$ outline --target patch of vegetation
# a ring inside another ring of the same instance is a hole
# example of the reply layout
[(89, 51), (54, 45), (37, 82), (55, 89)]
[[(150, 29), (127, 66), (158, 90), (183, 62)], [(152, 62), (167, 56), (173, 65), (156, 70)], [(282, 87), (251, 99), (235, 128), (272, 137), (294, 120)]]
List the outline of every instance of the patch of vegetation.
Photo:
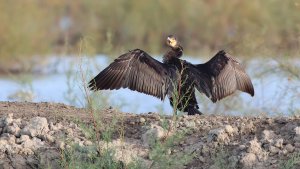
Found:
[(238, 159), (234, 159), (233, 156), (230, 156), (229, 152), (221, 146), (221, 147), (218, 148), (214, 155), (213, 160), (212, 158), (213, 162), (213, 166), (214, 166), (219, 169), (230, 169), (238, 167), (236, 165), (238, 161), (236, 160)]
[(290, 158), (286, 160), (282, 160), (280, 163), (279, 168), (282, 169), (294, 169), (299, 168), (300, 164), (300, 153), (294, 153)]
[(76, 144), (69, 148), (63, 151), (62, 152), (62, 157), (61, 166), (64, 168), (83, 169), (81, 168), (94, 169), (98, 168), (105, 169), (118, 169), (125, 168), (124, 164), (122, 162), (114, 160), (114, 156), (115, 152), (111, 149), (107, 149), (103, 151), (102, 151), (100, 155), (95, 146), (86, 147), (82, 147)]
[(184, 165), (188, 164), (193, 158), (195, 154), (186, 154), (182, 152), (172, 153), (171, 150), (184, 138), (185, 134), (182, 132), (177, 132), (172, 135), (173, 136), (167, 137), (167, 139), (163, 141), (161, 141), (153, 140), (151, 145), (150, 146), (149, 159), (152, 160), (152, 164), (151, 164), (150, 168), (162, 168), (167, 169), (180, 168), (184, 168)]
[(35, 95), (32, 82), (33, 82), (33, 75), (29, 74), (25, 74), (21, 75), (17, 75), (15, 76), (11, 75), (12, 79), (19, 85), (20, 89), (13, 93), (8, 96), (8, 99), (12, 100), (21, 101), (32, 101), (35, 99), (36, 95)]

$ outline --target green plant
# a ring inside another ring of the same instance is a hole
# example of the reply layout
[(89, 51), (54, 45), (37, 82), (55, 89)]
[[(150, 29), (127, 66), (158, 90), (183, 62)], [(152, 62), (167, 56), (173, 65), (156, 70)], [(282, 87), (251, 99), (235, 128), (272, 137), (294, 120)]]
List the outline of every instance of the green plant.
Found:
[[(83, 62), (81, 58), (79, 69), (79, 73), (81, 81), (82, 89), (85, 99), (84, 104), (82, 104), (86, 106), (86, 111), (91, 120), (91, 125), (84, 122), (79, 119), (75, 119), (76, 122), (80, 127), (85, 135), (86, 138), (92, 141), (92, 146), (88, 146), (82, 147), (77, 144), (73, 144), (70, 148), (67, 148), (61, 152), (61, 166), (64, 168), (105, 168), (114, 169), (125, 168), (126, 166), (120, 161), (115, 160), (115, 149), (108, 147), (108, 143), (112, 141), (113, 136), (118, 130), (120, 137), (124, 137), (123, 119), (119, 117), (112, 116), (111, 123), (106, 122), (107, 119), (104, 118), (102, 113), (105, 113), (104, 109), (108, 104), (104, 102), (99, 106), (96, 102), (102, 101), (101, 97), (105, 101), (107, 101), (107, 96), (102, 95), (97, 93), (95, 94), (90, 94), (87, 84), (88, 83), (87, 78), (88, 70), (84, 70), (82, 64)], [(72, 85), (70, 82), (69, 86), (71, 86), (68, 92), (66, 97), (72, 96)], [(85, 47), (84, 41), (83, 41), (81, 46), (83, 47), (79, 49), (79, 54), (80, 56)], [(132, 168), (136, 168), (140, 165), (137, 163), (133, 163), (128, 165)], [(102, 145), (102, 141), (106, 142), (107, 147), (99, 147)], [(68, 80), (71, 80), (73, 75), (69, 72), (69, 76)], [(78, 101), (76, 95), (72, 100)]]
[(78, 100), (78, 96), (74, 91), (75, 86), (76, 88), (76, 77), (73, 72), (73, 70), (74, 64), (71, 64), (69, 68), (66, 72), (66, 74), (67, 82), (66, 80), (67, 86), (67, 90), (64, 94), (64, 97), (67, 102), (72, 105), (77, 105)]
[(285, 160), (281, 160), (279, 166), (280, 169), (294, 169), (299, 168), (300, 164), (300, 153), (294, 153), (289, 159)]
[(94, 169), (98, 168), (105, 169), (117, 169), (124, 168), (124, 165), (120, 162), (115, 161), (113, 157), (115, 152), (113, 152), (115, 151), (110, 149), (106, 149), (99, 154), (99, 153), (96, 146), (85, 147), (81, 147), (77, 143), (69, 148), (62, 151), (62, 158), (61, 165), (63, 168), (67, 168), (82, 169), (80, 168)]
[(36, 96), (35, 95), (32, 82), (33, 82), (33, 76), (30, 74), (23, 74), (19, 75), (11, 75), (12, 79), (16, 82), (17, 82), (20, 87), (21, 88), (14, 93), (8, 96), (9, 99), (11, 99), (19, 101), (33, 101)]
[(213, 165), (219, 169), (229, 169), (236, 168), (237, 160), (237, 159), (231, 158), (235, 156), (233, 156), (231, 157), (228, 151), (224, 149), (225, 148), (221, 146), (221, 147), (218, 148), (214, 154), (212, 161), (213, 159)]
[(153, 161), (150, 167), (151, 168), (157, 168), (166, 169), (171, 168), (169, 169), (178, 168), (183, 168), (185, 164), (186, 164), (191, 161), (194, 156), (193, 154), (185, 154), (180, 152), (172, 154), (171, 153), (171, 149), (175, 147), (175, 145), (179, 143), (184, 138), (185, 134), (182, 132), (176, 132), (171, 136), (167, 137), (164, 141), (153, 140), (151, 145), (150, 146), (149, 158)]

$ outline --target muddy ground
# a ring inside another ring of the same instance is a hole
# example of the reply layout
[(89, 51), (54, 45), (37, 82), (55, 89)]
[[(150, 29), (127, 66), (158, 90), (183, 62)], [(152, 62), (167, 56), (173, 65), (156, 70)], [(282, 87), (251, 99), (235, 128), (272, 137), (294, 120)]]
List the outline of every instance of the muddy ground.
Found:
[[(151, 113), (139, 115), (119, 112), (113, 109), (108, 109), (101, 112), (102, 119), (107, 125), (111, 125), (113, 120), (117, 117), (118, 121), (117, 126), (121, 126), (116, 130), (122, 128), (122, 135), (117, 131), (113, 136), (113, 141), (109, 144), (105, 144), (100, 141), (100, 146), (107, 146), (116, 149), (115, 159), (125, 164), (129, 163), (134, 159), (141, 158), (147, 168), (159, 168), (159, 166), (149, 155), (152, 149), (150, 145), (152, 138), (162, 141), (176, 131), (185, 133), (184, 138), (176, 143), (168, 150), (167, 155), (173, 158), (180, 157), (174, 155), (182, 153), (192, 156), (192, 160), (179, 168), (287, 168), (289, 167), (300, 168), (300, 116), (286, 117), (245, 117), (204, 115), (188, 116), (184, 115), (179, 117), (177, 122), (174, 124), (170, 117), (163, 117), (155, 113)], [(89, 125), (93, 125), (93, 121), (90, 117), (88, 110), (57, 103), (0, 102), (0, 168), (61, 168), (61, 151), (70, 148), (71, 143), (75, 143), (82, 147), (94, 145), (79, 125), (79, 121)], [(161, 127), (166, 123), (174, 125), (173, 131), (168, 132)]]

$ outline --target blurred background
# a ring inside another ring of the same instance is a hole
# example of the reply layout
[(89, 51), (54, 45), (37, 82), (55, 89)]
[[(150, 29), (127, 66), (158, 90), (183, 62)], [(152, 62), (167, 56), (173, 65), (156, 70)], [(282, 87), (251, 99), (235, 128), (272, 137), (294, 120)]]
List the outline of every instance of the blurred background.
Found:
[[(83, 82), (78, 75), (84, 73), (88, 79), (95, 75), (106, 66), (113, 59), (131, 49), (139, 48), (160, 59), (165, 50), (165, 37), (170, 34), (176, 35), (181, 42), (188, 60), (198, 63), (207, 61), (211, 57), (220, 49), (224, 49), (242, 60), (253, 79), (257, 95), (253, 98), (239, 93), (233, 97), (214, 105), (200, 95), (200, 100), (206, 104), (201, 108), (210, 113), (225, 113), (233, 107), (233, 111), (239, 114), (256, 112), (269, 115), (274, 113), (293, 114), (299, 113), (299, 105), (295, 100), (299, 99), (299, 77), (300, 31), (300, 0), (254, 0), (250, 1), (242, 0), (229, 0), (225, 1), (209, 0), (153, 0), (149, 1), (131, 0), (33, 0), (20, 1), (14, 0), (0, 0), (0, 101), (10, 100), (47, 101), (62, 102), (78, 106), (83, 106), (85, 101), (80, 101)], [(134, 93), (133, 97), (130, 92), (124, 90), (124, 99), (113, 96), (109, 99), (111, 92), (105, 94), (102, 103), (106, 100), (109, 105), (116, 105), (125, 111), (145, 112), (158, 110), (162, 111), (169, 110), (168, 103), (161, 105), (153, 98)], [(140, 104), (135, 105), (125, 109), (128, 98), (135, 100), (140, 97), (144, 99), (153, 99), (154, 106), (139, 108)], [(242, 103), (240, 98), (245, 98)]]

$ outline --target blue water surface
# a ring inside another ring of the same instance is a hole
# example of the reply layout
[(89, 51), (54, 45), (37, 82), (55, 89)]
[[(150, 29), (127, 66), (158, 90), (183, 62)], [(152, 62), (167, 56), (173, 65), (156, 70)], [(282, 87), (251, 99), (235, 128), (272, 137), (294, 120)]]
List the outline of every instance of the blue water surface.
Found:
[[(109, 64), (112, 60), (102, 54), (95, 57), (48, 57), (46, 64), (38, 65), (34, 68), (36, 72), (30, 75), (32, 81), (26, 83), (18, 81), (18, 76), (12, 78), (11, 76), (7, 77), (4, 76), (0, 77), (0, 101), (13, 101), (20, 100), (20, 98), (11, 96), (21, 91), (32, 93), (33, 97), (32, 101), (37, 102), (51, 102), (64, 103), (78, 107), (85, 107), (85, 93), (83, 89), (83, 81), (87, 82), (96, 75)], [(278, 72), (276, 62), (268, 61), (255, 60), (248, 61), (246, 69), (253, 81), (255, 89), (255, 96), (253, 97), (245, 93), (240, 92), (214, 104), (207, 99), (204, 95), (199, 94), (200, 109), (206, 113), (242, 114), (246, 112), (249, 114), (254, 111), (270, 115), (278, 113), (289, 114), (299, 111), (300, 106), (300, 102), (297, 102), (297, 92), (300, 93), (299, 88), (299, 81), (292, 80), (283, 73)], [(119, 89), (121, 90), (104, 91), (100, 94), (109, 96), (109, 106), (117, 107), (124, 112), (140, 113), (155, 112), (163, 112), (169, 114), (173, 111), (167, 98), (163, 102), (154, 97), (126, 89)], [(226, 107), (227, 102), (235, 99), (243, 104), (238, 108), (217, 109), (217, 107)], [(185, 59), (193, 63), (203, 63), (205, 60), (198, 57), (186, 57)], [(70, 101), (70, 96), (76, 98), (75, 101)], [(160, 56), (155, 58), (161, 60)], [(265, 71), (270, 71), (267, 73), (262, 73)]]

